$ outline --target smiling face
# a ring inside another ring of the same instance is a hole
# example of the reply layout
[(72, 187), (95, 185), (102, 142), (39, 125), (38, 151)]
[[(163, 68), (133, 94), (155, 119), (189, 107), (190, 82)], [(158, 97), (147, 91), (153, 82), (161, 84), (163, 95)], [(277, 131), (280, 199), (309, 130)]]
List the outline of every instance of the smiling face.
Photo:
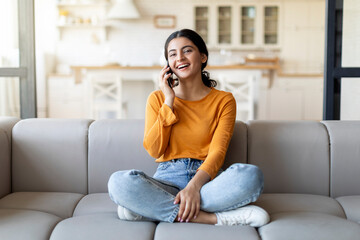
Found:
[(196, 46), (192, 41), (185, 37), (179, 37), (173, 39), (169, 42), (167, 50), (168, 60), (169, 65), (172, 70), (178, 77), (180, 79), (194, 78), (198, 76), (201, 78), (201, 69), (202, 63), (206, 63), (207, 57), (204, 53), (200, 53), (198, 48)]

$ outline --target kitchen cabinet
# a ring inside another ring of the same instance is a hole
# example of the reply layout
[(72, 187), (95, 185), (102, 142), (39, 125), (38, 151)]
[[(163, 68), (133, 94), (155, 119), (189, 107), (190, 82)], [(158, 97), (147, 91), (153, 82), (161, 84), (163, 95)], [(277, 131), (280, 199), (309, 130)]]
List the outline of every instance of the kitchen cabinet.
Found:
[(209, 48), (265, 49), (280, 48), (280, 25), (281, 3), (245, 3), (239, 4), (225, 1), (220, 3), (213, 3), (198, 5), (194, 5), (194, 29), (203, 37)]
[(99, 0), (79, 1), (73, 0), (71, 1), (67, 0), (63, 0), (58, 2), (57, 6), (58, 14), (58, 21), (57, 26), (59, 38), (61, 41), (66, 31), (82, 31), (84, 30), (89, 33), (91, 37), (99, 40), (97, 41), (103, 41), (107, 40), (109, 25), (106, 24), (106, 14), (109, 4), (107, 0)]
[(87, 112), (86, 101), (85, 102), (86, 97), (85, 92), (86, 94), (84, 83), (80, 83), (76, 84), (73, 76), (69, 75), (51, 75), (48, 79), (48, 118), (83, 118), (87, 116)]
[(267, 89), (266, 92), (262, 92), (262, 97), (258, 104), (262, 106), (262, 111), (258, 116), (259, 119), (274, 120), (312, 120), (319, 121), (322, 119), (323, 105), (323, 77), (278, 77), (271, 89)]

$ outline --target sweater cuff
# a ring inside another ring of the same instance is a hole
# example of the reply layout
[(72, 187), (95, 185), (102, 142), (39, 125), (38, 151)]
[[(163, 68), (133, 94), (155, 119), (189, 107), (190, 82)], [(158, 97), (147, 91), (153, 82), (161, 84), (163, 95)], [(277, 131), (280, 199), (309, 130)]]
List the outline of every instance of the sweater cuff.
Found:
[(217, 175), (217, 171), (214, 169), (210, 167), (203, 163), (198, 169), (198, 170), (202, 170), (209, 174), (211, 178), (212, 181)]
[(166, 126), (164, 127), (170, 126), (178, 122), (178, 118), (175, 113), (175, 111), (173, 112), (170, 107), (166, 104), (163, 104), (161, 108), (160, 107), (159, 116), (159, 121), (163, 124), (161, 125)]

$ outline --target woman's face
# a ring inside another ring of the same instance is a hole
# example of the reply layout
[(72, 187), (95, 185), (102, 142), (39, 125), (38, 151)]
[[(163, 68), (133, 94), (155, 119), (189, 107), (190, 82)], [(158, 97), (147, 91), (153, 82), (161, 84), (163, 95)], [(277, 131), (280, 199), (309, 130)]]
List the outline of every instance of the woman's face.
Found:
[(184, 79), (194, 77), (201, 72), (201, 65), (206, 62), (207, 58), (205, 54), (199, 52), (198, 48), (194, 44), (192, 41), (185, 37), (179, 37), (175, 38), (169, 42), (167, 50), (168, 56), (168, 60), (170, 67), (175, 75), (180, 79)]

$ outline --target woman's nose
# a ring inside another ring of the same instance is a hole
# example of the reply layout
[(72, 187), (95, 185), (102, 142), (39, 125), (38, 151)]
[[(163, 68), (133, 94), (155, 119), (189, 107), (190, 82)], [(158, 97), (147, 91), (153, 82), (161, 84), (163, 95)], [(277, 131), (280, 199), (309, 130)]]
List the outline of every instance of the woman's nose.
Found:
[(177, 56), (177, 59), (176, 60), (178, 61), (183, 59), (184, 58), (184, 54), (183, 53), (179, 53)]

